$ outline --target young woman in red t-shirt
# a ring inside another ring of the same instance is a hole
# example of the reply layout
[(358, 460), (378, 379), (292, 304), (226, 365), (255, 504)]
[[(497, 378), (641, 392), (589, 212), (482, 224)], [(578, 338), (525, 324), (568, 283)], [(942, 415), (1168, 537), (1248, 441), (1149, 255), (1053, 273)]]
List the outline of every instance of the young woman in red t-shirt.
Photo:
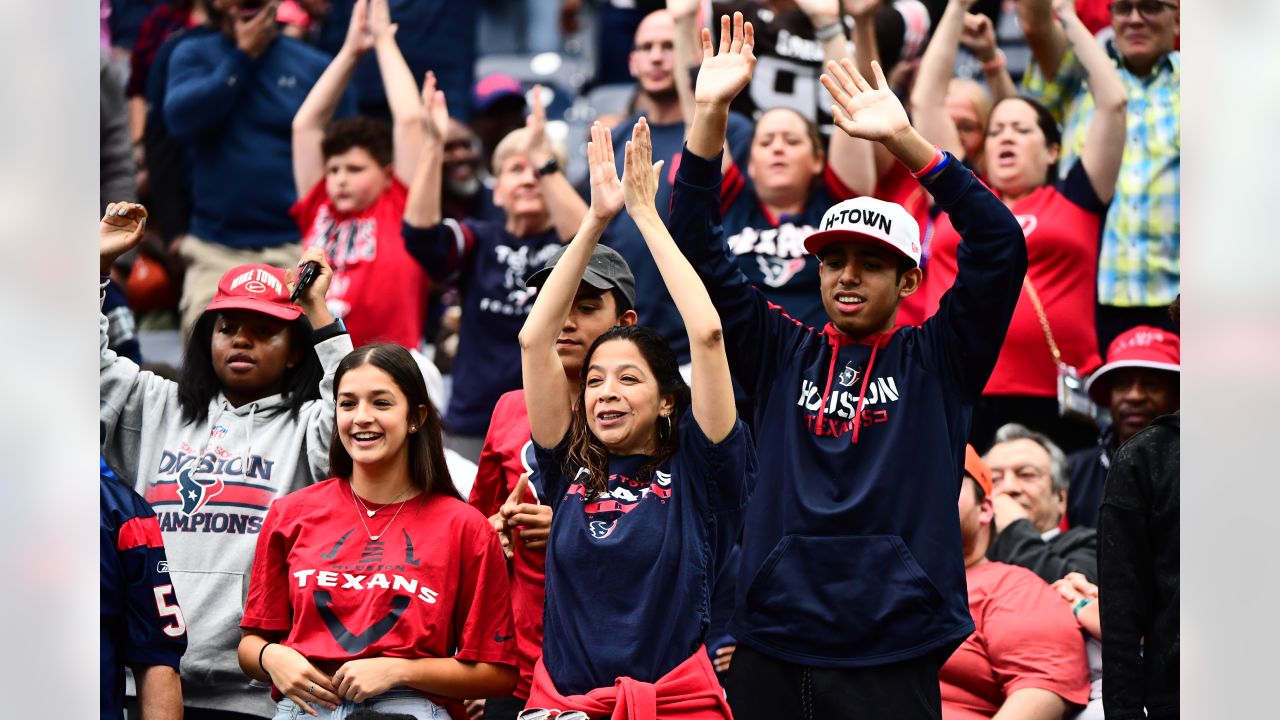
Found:
[(396, 344), (376, 344), (360, 348), (345, 357), (335, 373), (336, 435), (330, 453), (332, 478), (274, 502), (260, 531), (243, 620), (239, 657), (241, 668), (251, 677), (271, 683), (278, 702), (277, 718), (296, 718), (298, 710), (327, 719), (341, 704), (346, 714), (360, 707), (424, 718), (466, 718), (460, 698), (507, 695), (515, 685), (513, 629), (504, 556), (486, 518), (458, 498), (444, 460), (440, 424), (412, 354)]
[[(1058, 368), (1037, 304), (1041, 307), (1062, 362), (1084, 375), (1100, 364), (1094, 322), (1097, 256), (1101, 225), (1115, 189), (1126, 133), (1126, 92), (1113, 62), (1076, 15), (1070, 0), (1055, 0), (1054, 5), (1072, 48), (1084, 67), (1096, 105), (1081, 156), (1061, 181), (1057, 179), (1062, 134), (1051, 114), (1040, 104), (1026, 98), (1008, 98), (998, 103), (991, 112), (984, 147), (987, 181), (1020, 221), (1027, 239), (1029, 266), (1026, 282), (998, 361), (981, 401), (975, 406), (970, 441), (978, 448), (988, 447), (998, 425), (1014, 421), (1045, 431), (1066, 448), (1092, 443), (1097, 432), (1062, 420), (1058, 412)], [(939, 299), (955, 281), (960, 239), (945, 213), (937, 218), (921, 292), (925, 319), (937, 311)], [(944, 112), (939, 122), (952, 122)]]

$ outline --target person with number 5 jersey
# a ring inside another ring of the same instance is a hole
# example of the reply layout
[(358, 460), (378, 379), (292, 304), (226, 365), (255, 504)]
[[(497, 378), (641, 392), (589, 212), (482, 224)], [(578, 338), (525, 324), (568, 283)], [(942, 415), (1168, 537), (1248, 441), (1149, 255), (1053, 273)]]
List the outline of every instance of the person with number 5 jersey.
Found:
[[(640, 119), (625, 150), (623, 181), (617, 177), (610, 134), (597, 122), (589, 145), (591, 206), (581, 229), (543, 284), (519, 338), (530, 428), (545, 492), (554, 512), (547, 552), (543, 655), (536, 668), (527, 708), (582, 712), (592, 717), (721, 719), (732, 717), (703, 645), (708, 625), (711, 588), (718, 567), (736, 537), (754, 481), (754, 452), (747, 428), (737, 416), (719, 319), (706, 291), (662, 223), (654, 203), (662, 161), (654, 165), (647, 121)], [(655, 330), (636, 326), (613, 328), (594, 340), (583, 361), (582, 387), (575, 403), (556, 344), (593, 250), (607, 224), (624, 204), (640, 229), (685, 324), (690, 339), (692, 384), (683, 383), (674, 352)]]
[(334, 376), (336, 414), (330, 456), (331, 478), (274, 502), (260, 532), (244, 613), (239, 654), (240, 667), (250, 678), (270, 682), (278, 702), (276, 719), (295, 718), (300, 711), (319, 718), (338, 720), (361, 708), (408, 715), (423, 720), (449, 717), (466, 720), (462, 699), (509, 693), (516, 680), (512, 623), (505, 564), (500, 544), (485, 518), (459, 498), (445, 463), (440, 422), (415, 359), (404, 347), (390, 343), (365, 346), (343, 358)]

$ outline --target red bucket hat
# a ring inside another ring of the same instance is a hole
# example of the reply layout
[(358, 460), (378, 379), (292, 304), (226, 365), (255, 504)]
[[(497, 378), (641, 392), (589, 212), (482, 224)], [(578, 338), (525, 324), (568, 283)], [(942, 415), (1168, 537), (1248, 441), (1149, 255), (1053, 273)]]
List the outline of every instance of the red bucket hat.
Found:
[(258, 312), (280, 319), (290, 321), (297, 319), (302, 313), (301, 307), (291, 302), (284, 271), (267, 265), (256, 264), (238, 266), (225, 273), (219, 282), (216, 295), (205, 311), (240, 309)]
[(1106, 356), (1106, 363), (1091, 375), (1086, 384), (1086, 391), (1094, 402), (1102, 407), (1109, 404), (1110, 380), (1106, 376), (1116, 370), (1134, 367), (1145, 368), (1180, 373), (1180, 337), (1170, 331), (1150, 326), (1137, 326), (1117, 336), (1109, 346)]

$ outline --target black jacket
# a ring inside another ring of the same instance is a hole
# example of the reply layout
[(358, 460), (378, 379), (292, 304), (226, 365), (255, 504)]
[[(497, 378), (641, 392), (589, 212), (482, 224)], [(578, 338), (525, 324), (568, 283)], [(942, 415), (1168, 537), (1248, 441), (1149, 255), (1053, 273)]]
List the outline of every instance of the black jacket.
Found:
[(1096, 528), (1105, 483), (1111, 460), (1119, 444), (1114, 430), (1110, 427), (1099, 436), (1098, 445), (1069, 454), (1068, 459), (1069, 487), (1067, 497), (1067, 518), (1069, 528), (1081, 527)]
[(1096, 532), (1093, 528), (1074, 527), (1053, 537), (1047, 541), (1041, 539), (1041, 534), (1029, 520), (1021, 519), (1012, 523), (996, 536), (988, 549), (987, 555), (988, 559), (1027, 568), (1049, 583), (1053, 583), (1072, 571), (1083, 573), (1091, 582), (1098, 584)]
[(1125, 443), (1112, 460), (1099, 517), (1099, 557), (1102, 591), (1100, 608), (1103, 637), (1104, 707), (1108, 720), (1124, 720), (1145, 718), (1165, 718), (1178, 718), (1179, 686), (1179, 528), (1180, 417), (1176, 414), (1160, 417)]

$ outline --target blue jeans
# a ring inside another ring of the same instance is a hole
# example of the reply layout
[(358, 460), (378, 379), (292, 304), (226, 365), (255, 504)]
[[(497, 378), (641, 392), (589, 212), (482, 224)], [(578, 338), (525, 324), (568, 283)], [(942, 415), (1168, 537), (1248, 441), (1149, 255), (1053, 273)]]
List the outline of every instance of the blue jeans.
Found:
[[(344, 701), (333, 711), (320, 704), (311, 705), (319, 713), (318, 720), (344, 720), (351, 714), (360, 709), (368, 709), (387, 714), (405, 714), (413, 716), (417, 720), (448, 720), (449, 716), (446, 710), (415, 691), (405, 688), (395, 688), (360, 703)], [(288, 698), (284, 698), (278, 703), (276, 713), (273, 720), (296, 720), (313, 718)]]

